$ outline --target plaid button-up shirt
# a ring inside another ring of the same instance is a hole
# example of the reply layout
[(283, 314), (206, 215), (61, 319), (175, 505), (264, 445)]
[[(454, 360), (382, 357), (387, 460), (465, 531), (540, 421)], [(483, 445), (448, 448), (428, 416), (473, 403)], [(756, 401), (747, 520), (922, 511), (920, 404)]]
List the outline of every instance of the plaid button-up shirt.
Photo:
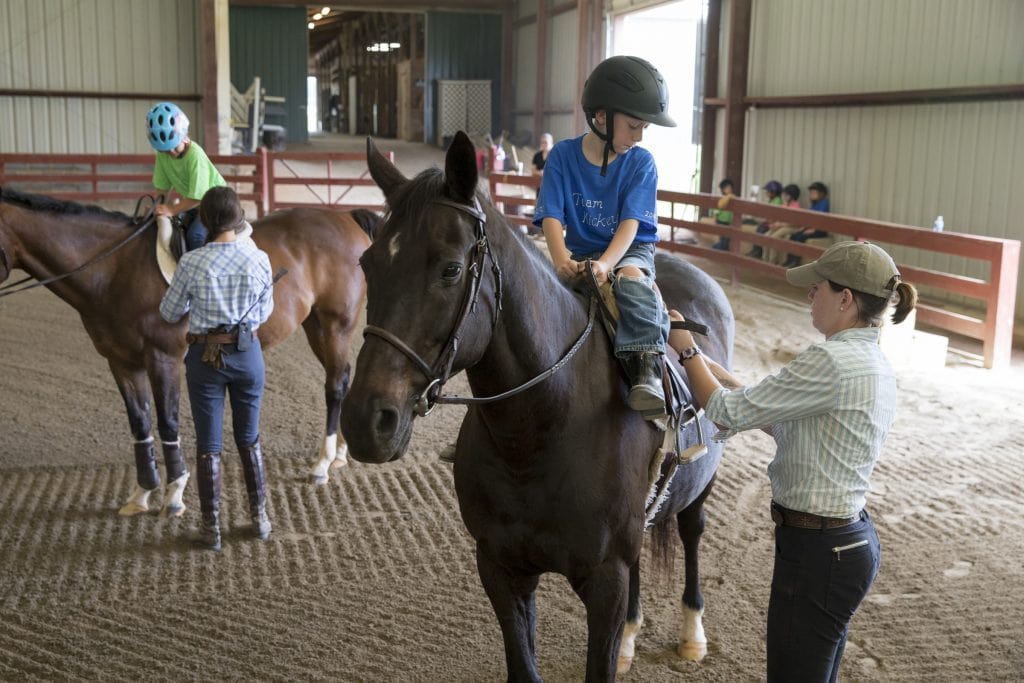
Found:
[(203, 334), (221, 325), (234, 325), (242, 321), (243, 314), (254, 330), (268, 319), (273, 309), (272, 274), (268, 256), (249, 238), (241, 238), (233, 242), (212, 242), (182, 256), (169, 288), (160, 304), (160, 315), (169, 322), (176, 322), (189, 312), (189, 332)]

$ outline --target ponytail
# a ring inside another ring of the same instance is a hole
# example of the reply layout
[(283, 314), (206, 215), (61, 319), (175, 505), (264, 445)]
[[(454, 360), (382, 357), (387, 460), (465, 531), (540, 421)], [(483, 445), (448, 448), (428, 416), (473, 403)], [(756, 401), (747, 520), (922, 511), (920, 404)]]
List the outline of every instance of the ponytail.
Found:
[(916, 306), (918, 298), (916, 290), (914, 286), (901, 280), (897, 285), (895, 292), (896, 298), (895, 309), (891, 319), (894, 324), (901, 323)]

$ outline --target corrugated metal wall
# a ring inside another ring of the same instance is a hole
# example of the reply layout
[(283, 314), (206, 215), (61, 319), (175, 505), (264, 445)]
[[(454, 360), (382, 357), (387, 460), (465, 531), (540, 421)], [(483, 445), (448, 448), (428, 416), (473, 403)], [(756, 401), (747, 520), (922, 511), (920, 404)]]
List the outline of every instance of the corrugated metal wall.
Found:
[(256, 7), (231, 5), (229, 13), (231, 80), (236, 89), (243, 93), (250, 86), (254, 77), (259, 76), (266, 95), (284, 97), (287, 119), (283, 122), (268, 116), (266, 122), (283, 125), (287, 128), (289, 141), (304, 142), (308, 139), (307, 119), (308, 33), (305, 7)]
[[(199, 93), (198, 54), (198, 0), (133, 0), (129, 3), (122, 0), (3, 0), (0, 4), (0, 89), (178, 93), (193, 94)], [(135, 99), (103, 99), (61, 96), (57, 97), (0, 96), (0, 153), (139, 153), (151, 150), (144, 135), (144, 115), (155, 102)], [(196, 102), (178, 102), (195, 123), (200, 119)], [(199, 135), (202, 127), (194, 124), (192, 133)]]
[(465, 80), (487, 79), (491, 81), (492, 133), (501, 133), (501, 89), (502, 15), (493, 13), (432, 12), (426, 12), (426, 28), (425, 67), (426, 71), (425, 132), (426, 141), (436, 144), (436, 118), (437, 114), (436, 97), (436, 81), (440, 79)]
[[(534, 133), (530, 145), (537, 145), (540, 133), (551, 132), (556, 141), (581, 134), (576, 123), (576, 114), (545, 114), (542, 119), (542, 131), (533, 131), (534, 122), (533, 113), (537, 79), (537, 25), (534, 20), (514, 30), (514, 109), (527, 111), (516, 115), (514, 123), (515, 131), (530, 131)], [(576, 68), (578, 48), (579, 19), (578, 10), (572, 9), (553, 16), (548, 15), (545, 78), (544, 90), (547, 98), (542, 107), (547, 111), (554, 109), (577, 108), (579, 95), (576, 91)], [(525, 0), (517, 5), (517, 20), (537, 15), (538, 0)], [(548, 10), (559, 3), (549, 0), (539, 0), (547, 3)]]
[[(1019, 239), (1024, 238), (1024, 194), (1016, 191), (1014, 183), (1024, 176), (1024, 102), (1018, 100), (867, 107), (765, 109), (749, 111), (743, 184), (762, 183), (772, 178), (802, 186), (819, 179), (830, 186), (834, 212), (920, 226), (930, 226), (937, 215), (944, 215), (946, 231)], [(1024, 2), (1013, 0), (865, 0), (823, 3), (816, 0), (759, 0), (754, 3), (748, 93), (757, 96), (848, 93), (1016, 83), (1024, 82)], [(894, 256), (917, 265), (987, 276), (979, 263), (947, 256), (895, 251)], [(1024, 312), (1024, 282), (1018, 282), (1017, 316)]]

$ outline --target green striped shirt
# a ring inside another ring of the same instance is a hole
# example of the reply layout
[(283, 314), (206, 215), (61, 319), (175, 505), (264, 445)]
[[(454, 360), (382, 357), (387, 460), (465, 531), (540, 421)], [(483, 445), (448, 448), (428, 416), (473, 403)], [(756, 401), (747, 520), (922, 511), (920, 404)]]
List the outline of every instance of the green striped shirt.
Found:
[(738, 432), (770, 425), (778, 449), (768, 469), (774, 501), (787, 508), (830, 517), (854, 516), (864, 507), (870, 476), (895, 415), (896, 383), (892, 368), (878, 345), (879, 328), (852, 328), (838, 332), (823, 343), (812, 345), (779, 371), (755, 385), (732, 391), (720, 388), (712, 394), (705, 409), (708, 418), (725, 428), (715, 437), (723, 440)]

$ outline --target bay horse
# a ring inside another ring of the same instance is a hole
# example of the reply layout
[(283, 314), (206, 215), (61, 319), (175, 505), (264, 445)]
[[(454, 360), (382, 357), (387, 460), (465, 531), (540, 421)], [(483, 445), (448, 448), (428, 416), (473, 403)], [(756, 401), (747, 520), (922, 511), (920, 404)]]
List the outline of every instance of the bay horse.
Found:
[[(184, 471), (179, 435), (180, 378), (186, 347), (187, 317), (174, 325), (161, 319), (158, 308), (167, 286), (156, 263), (156, 223), (112, 251), (135, 228), (129, 215), (4, 188), (0, 190), (0, 283), (7, 279), (13, 269), (21, 269), (40, 282), (55, 278), (45, 286), (77, 310), (95, 348), (107, 361), (125, 405), (134, 446), (137, 475), (135, 489), (119, 511), (125, 517), (150, 510), (149, 496), (160, 487), (151, 427), (150, 402), (156, 411), (157, 427), (168, 472)], [(337, 436), (340, 407), (350, 379), (349, 347), (365, 295), (365, 283), (357, 261), (371, 241), (370, 234), (379, 217), (365, 209), (349, 213), (313, 208), (298, 208), (272, 214), (254, 223), (253, 240), (269, 256), (273, 269), (286, 268), (289, 273), (273, 287), (274, 309), (271, 318), (257, 330), (264, 349), (285, 340), (301, 323), (309, 343), (325, 371), (326, 426), (313, 476), (319, 483), (326, 481), (328, 467), (346, 462), (347, 446)], [(187, 473), (167, 485), (160, 513), (180, 516), (185, 510), (181, 499)]]
[[(455, 447), (454, 481), (462, 519), (475, 542), (478, 572), (502, 631), (509, 681), (539, 681), (535, 648), (535, 591), (542, 572), (562, 573), (585, 605), (588, 629), (586, 681), (608, 681), (630, 666), (641, 621), (639, 563), (651, 464), (664, 435), (626, 405), (627, 384), (606, 334), (587, 334), (592, 322), (586, 301), (559, 280), (548, 259), (504, 219), (480, 192), (473, 145), (461, 131), (448, 148), (444, 170), (430, 168), (409, 181), (368, 141), (368, 164), (372, 177), (385, 194), (389, 210), (360, 262), (367, 280), (367, 324), (352, 386), (342, 407), (341, 428), (353, 458), (365, 463), (386, 463), (404, 456), (416, 416), (426, 415), (436, 401), (469, 404)], [(663, 539), (674, 516), (686, 555), (680, 655), (698, 660), (706, 653), (696, 549), (704, 526), (703, 506), (722, 456), (722, 445), (711, 441), (707, 455), (679, 467), (668, 496), (653, 521)], [(735, 320), (723, 290), (710, 276), (677, 258), (658, 255), (656, 280), (668, 305), (710, 326), (710, 337), (701, 343), (706, 354), (726, 367), (730, 367)], [(473, 397), (459, 398), (440, 395), (445, 380), (465, 369)], [(716, 428), (701, 414), (703, 433), (714, 434)], [(693, 444), (696, 422), (684, 437)]]

